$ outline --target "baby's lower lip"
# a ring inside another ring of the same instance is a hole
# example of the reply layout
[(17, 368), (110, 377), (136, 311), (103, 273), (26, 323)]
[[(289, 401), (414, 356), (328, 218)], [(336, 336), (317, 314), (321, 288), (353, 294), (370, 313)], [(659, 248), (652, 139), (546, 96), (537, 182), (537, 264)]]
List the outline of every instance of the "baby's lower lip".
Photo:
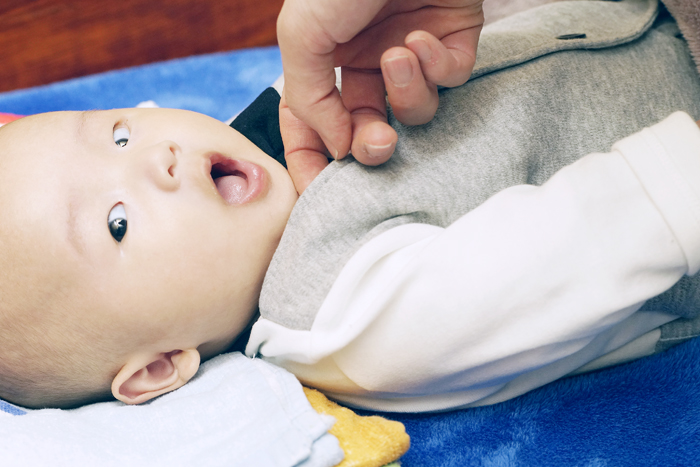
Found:
[(266, 185), (266, 175), (264, 170), (258, 165), (248, 161), (235, 160), (227, 158), (216, 153), (211, 159), (211, 175), (217, 190), (221, 197), (230, 205), (241, 205), (252, 201), (258, 198), (263, 191)]

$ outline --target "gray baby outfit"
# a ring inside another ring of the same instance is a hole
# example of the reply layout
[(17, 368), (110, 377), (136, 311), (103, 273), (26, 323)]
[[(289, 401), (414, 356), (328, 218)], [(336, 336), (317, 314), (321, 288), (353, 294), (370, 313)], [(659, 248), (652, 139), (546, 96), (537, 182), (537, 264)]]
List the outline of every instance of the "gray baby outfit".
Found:
[[(261, 319), (292, 330), (311, 331), (318, 312), (346, 263), (367, 243), (391, 229), (407, 224), (428, 224), (445, 228), (498, 192), (518, 184), (541, 185), (563, 167), (592, 152), (607, 152), (613, 143), (680, 110), (700, 117), (700, 78), (674, 21), (666, 14), (658, 15), (659, 5), (656, 0), (592, 1), (583, 0), (548, 4), (492, 24), (483, 31), (473, 76), (465, 86), (441, 90), (439, 111), (430, 123), (415, 127), (402, 126), (390, 113), (389, 120), (400, 137), (392, 160), (379, 167), (365, 167), (349, 157), (329, 165), (300, 197), (267, 273), (260, 298)], [(697, 277), (686, 277), (667, 292), (646, 302), (645, 309), (691, 318), (700, 314), (700, 283)], [(695, 321), (676, 320), (664, 326), (657, 347), (662, 349), (694, 333)], [(247, 353), (264, 352), (264, 339), (255, 337), (255, 328)]]

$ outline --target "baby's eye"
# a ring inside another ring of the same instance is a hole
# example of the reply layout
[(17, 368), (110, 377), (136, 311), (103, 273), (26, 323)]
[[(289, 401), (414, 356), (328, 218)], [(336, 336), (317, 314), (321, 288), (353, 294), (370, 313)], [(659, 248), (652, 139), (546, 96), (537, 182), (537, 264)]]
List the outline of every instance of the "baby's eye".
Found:
[(127, 224), (126, 213), (123, 204), (119, 203), (112, 208), (108, 217), (108, 225), (110, 233), (115, 240), (120, 243), (125, 235), (127, 230)]
[(113, 138), (116, 145), (123, 147), (127, 145), (130, 136), (130, 132), (128, 128), (122, 124), (118, 124), (113, 131)]

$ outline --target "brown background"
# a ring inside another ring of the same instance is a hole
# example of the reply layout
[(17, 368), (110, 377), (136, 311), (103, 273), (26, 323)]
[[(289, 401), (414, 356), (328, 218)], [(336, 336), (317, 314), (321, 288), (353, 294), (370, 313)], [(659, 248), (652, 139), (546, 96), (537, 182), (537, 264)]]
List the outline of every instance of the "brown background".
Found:
[[(275, 21), (284, 0), (0, 0), (0, 92), (43, 84), (109, 70), (197, 54), (276, 44)], [(485, 0), (484, 6), (487, 22), (541, 4), (557, 0)]]
[(283, 0), (0, 0), (0, 92), (20, 88), (33, 86), (104, 71), (196, 54), (265, 45), (276, 44), (275, 21)]

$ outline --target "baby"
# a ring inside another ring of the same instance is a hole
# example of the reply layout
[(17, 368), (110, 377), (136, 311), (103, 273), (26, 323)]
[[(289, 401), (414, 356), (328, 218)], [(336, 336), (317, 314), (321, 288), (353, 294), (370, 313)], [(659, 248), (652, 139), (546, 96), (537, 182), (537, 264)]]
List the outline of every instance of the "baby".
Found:
[[(224, 351), (255, 313), (262, 280), (297, 196), (285, 169), (230, 127), (206, 116), (184, 111), (157, 109), (130, 109), (99, 112), (73, 112), (42, 114), (18, 120), (2, 128), (2, 209), (6, 222), (2, 230), (2, 377), (3, 396), (29, 406), (44, 405), (47, 393), (57, 395), (50, 403), (63, 406), (103, 397), (113, 378), (117, 393), (132, 396), (149, 388), (151, 396), (177, 388), (196, 372), (200, 360)], [(135, 397), (132, 402), (142, 402), (146, 397)]]
[[(615, 2), (563, 2), (514, 17), (511, 24), (484, 31), (475, 76), (465, 86), (443, 91), (437, 117), (429, 125), (407, 128), (391, 120), (400, 137), (394, 158), (380, 168), (363, 167), (349, 158), (330, 165), (298, 199), (286, 169), (240, 133), (211, 118), (182, 110), (144, 109), (52, 113), (23, 118), (0, 129), (0, 211), (0, 272), (0, 396), (20, 405), (69, 407), (113, 396), (127, 403), (140, 403), (184, 385), (197, 371), (200, 361), (226, 350), (252, 323), (259, 305), (261, 317), (252, 328), (246, 351), (286, 367), (304, 381), (349, 404), (381, 410), (437, 410), (499, 402), (573, 372), (654, 353), (676, 318), (698, 315), (696, 272), (700, 264), (700, 137), (700, 130), (687, 114), (678, 114), (617, 144), (610, 154), (592, 154), (678, 110), (700, 116), (700, 79), (674, 22), (666, 15), (657, 20), (655, 0)], [(561, 17), (574, 18), (575, 31), (562, 29)], [(530, 39), (547, 37), (533, 47)]]

